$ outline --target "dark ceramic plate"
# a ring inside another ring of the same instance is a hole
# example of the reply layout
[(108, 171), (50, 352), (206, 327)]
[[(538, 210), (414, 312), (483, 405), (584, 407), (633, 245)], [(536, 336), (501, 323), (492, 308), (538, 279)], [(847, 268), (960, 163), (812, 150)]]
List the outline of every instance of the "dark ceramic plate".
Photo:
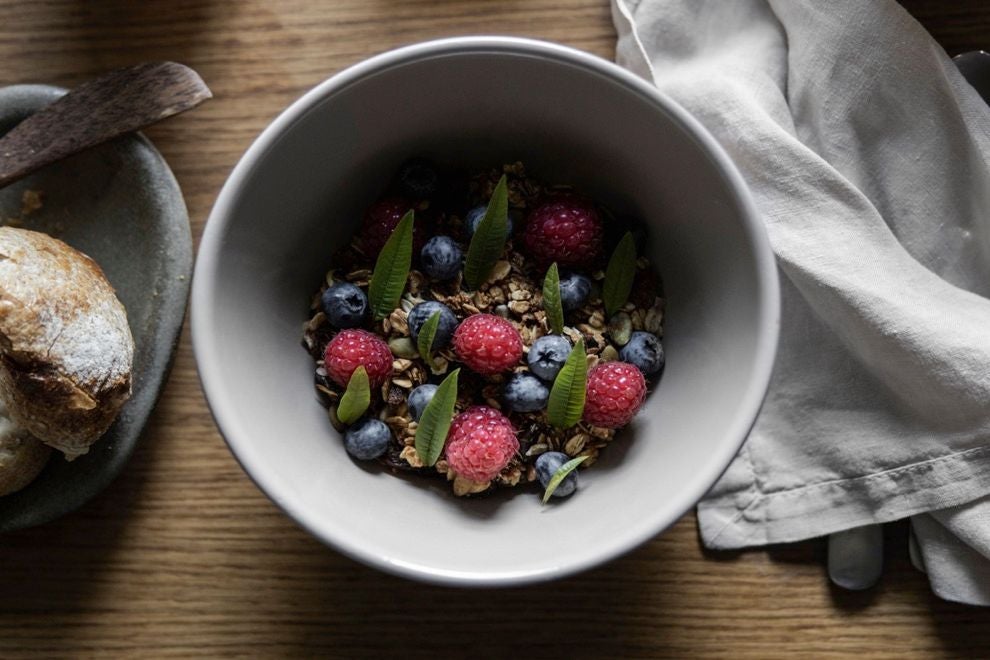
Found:
[[(20, 226), (54, 235), (98, 261), (125, 306), (136, 347), (133, 368), (133, 394), (114, 424), (86, 455), (70, 463), (56, 452), (41, 475), (22, 491), (0, 498), (0, 533), (45, 523), (74, 510), (105, 488), (124, 467), (158, 398), (170, 368), (184, 316), (188, 296), (192, 261), (192, 245), (187, 212), (178, 184), (159, 152), (142, 135), (125, 136), (50, 166), (0, 191), (0, 223), (10, 224), (10, 218), (22, 218)], [(25, 117), (65, 93), (58, 88), (31, 85), (0, 88), (0, 135), (4, 134)], [(22, 200), (25, 190), (42, 192), (42, 207), (22, 217)]]

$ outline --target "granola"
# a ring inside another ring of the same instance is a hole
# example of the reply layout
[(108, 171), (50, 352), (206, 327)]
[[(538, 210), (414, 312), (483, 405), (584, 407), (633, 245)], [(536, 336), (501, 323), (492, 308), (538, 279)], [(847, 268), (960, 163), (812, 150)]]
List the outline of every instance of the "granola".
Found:
[[(428, 227), (431, 235), (449, 236), (466, 249), (470, 239), (465, 211), (487, 203), (503, 173), (506, 177), (510, 215), (516, 226), (506, 241), (503, 256), (495, 263), (487, 280), (474, 290), (467, 290), (461, 272), (447, 282), (432, 280), (413, 261), (399, 305), (383, 319), (360, 326), (383, 339), (393, 357), (391, 373), (373, 394), (366, 416), (384, 422), (391, 434), (386, 452), (378, 459), (387, 469), (448, 480), (455, 495), (466, 496), (490, 492), (497, 488), (516, 488), (537, 481), (536, 459), (546, 452), (559, 452), (571, 458), (586, 457), (580, 468), (590, 467), (615, 436), (616, 429), (594, 426), (583, 420), (564, 430), (549, 423), (546, 408), (526, 413), (509, 409), (502, 394), (504, 385), (513, 374), (529, 372), (525, 355), (538, 339), (552, 333), (543, 299), (544, 269), (539, 268), (520, 240), (521, 224), (533, 208), (549, 196), (570, 191), (566, 186), (550, 186), (528, 175), (520, 162), (471, 175), (455, 200), (418, 199), (408, 204), (416, 210), (417, 232)], [(456, 407), (458, 412), (479, 404), (501, 412), (512, 422), (519, 447), (494, 478), (482, 483), (457, 474), (444, 455), (432, 466), (425, 465), (414, 444), (418, 425), (409, 407), (409, 394), (420, 385), (439, 382), (462, 362), (452, 344), (433, 351), (429, 365), (421, 356), (409, 325), (409, 314), (416, 305), (430, 300), (444, 304), (461, 321), (475, 314), (490, 314), (508, 320), (518, 331), (525, 356), (509, 371), (486, 376), (461, 368)], [(609, 317), (601, 298), (607, 254), (587, 273), (591, 282), (590, 294), (578, 306), (566, 312), (563, 334), (572, 344), (583, 339), (588, 367), (619, 360), (620, 352), (637, 330), (662, 338), (664, 301), (659, 279), (646, 258), (636, 259), (632, 292), (621, 310)], [(310, 317), (304, 325), (302, 343), (315, 361), (315, 391), (328, 412), (330, 423), (341, 433), (346, 429), (335, 413), (345, 388), (329, 378), (324, 362), (326, 347), (338, 332), (320, 305), (325, 291), (334, 284), (347, 282), (367, 291), (377, 254), (369, 254), (360, 234), (333, 258), (334, 265), (312, 300)], [(608, 230), (623, 224), (609, 217)]]

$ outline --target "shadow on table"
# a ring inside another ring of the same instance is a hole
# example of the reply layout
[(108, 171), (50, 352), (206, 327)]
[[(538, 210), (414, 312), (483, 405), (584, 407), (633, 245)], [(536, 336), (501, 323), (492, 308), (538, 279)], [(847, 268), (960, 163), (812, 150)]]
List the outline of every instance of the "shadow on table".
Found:
[(672, 607), (667, 601), (670, 595), (655, 585), (671, 580), (684, 558), (678, 558), (676, 548), (659, 539), (604, 567), (551, 583), (504, 589), (461, 589), (416, 583), (377, 572), (326, 550), (318, 566), (310, 566), (313, 588), (273, 594), (292, 601), (269, 606), (274, 610), (290, 610), (297, 615), (291, 624), (306, 633), (293, 639), (287, 634), (274, 634), (283, 642), (265, 653), (272, 657), (316, 656), (326, 653), (347, 657), (394, 657), (512, 658), (615, 657), (626, 649), (654, 649), (667, 621), (650, 616)]
[[(795, 543), (774, 545), (746, 550), (717, 551), (702, 547), (702, 553), (706, 559), (721, 562), (730, 562), (735, 561), (748, 554), (763, 553), (775, 564), (787, 564), (819, 568), (823, 583), (828, 585), (831, 600), (833, 605), (841, 611), (854, 612), (865, 609), (875, 602), (886, 586), (884, 577), (876, 587), (861, 591), (852, 591), (840, 588), (829, 582), (827, 570), (827, 544), (824, 538)], [(906, 532), (900, 531), (897, 525), (888, 525), (885, 529), (885, 578), (892, 562), (897, 563), (897, 554), (895, 550), (902, 542), (906, 545)]]
[[(73, 631), (89, 603), (99, 601), (99, 591), (109, 583), (106, 574), (115, 568), (115, 556), (120, 550), (128, 528), (138, 514), (140, 501), (155, 459), (155, 447), (162, 438), (146, 433), (121, 475), (103, 491), (78, 510), (47, 524), (0, 536), (0, 610), (5, 636), (0, 642), (0, 649), (28, 651), (39, 641), (39, 630), (44, 630), (44, 644), (47, 654), (63, 648), (65, 654), (79, 652)], [(155, 427), (158, 413), (151, 413), (149, 425)], [(18, 640), (18, 631), (24, 631), (24, 639)]]
[[(822, 582), (828, 585), (828, 593), (832, 606), (843, 613), (870, 616), (870, 607), (891, 600), (909, 603), (912, 609), (923, 609), (929, 612), (932, 627), (946, 650), (954, 657), (984, 657), (990, 626), (990, 608), (971, 607), (942, 600), (931, 592), (924, 574), (914, 568), (910, 560), (908, 549), (909, 526), (906, 520), (884, 526), (884, 570), (880, 582), (873, 588), (861, 591), (852, 591), (840, 588), (828, 581), (827, 568), (827, 545), (824, 538), (799, 543), (778, 545), (746, 551), (717, 551), (701, 549), (705, 559), (721, 563), (736, 562), (751, 554), (764, 553), (774, 564), (815, 567), (820, 571)], [(974, 651), (974, 643), (981, 644), (979, 651)]]
[[(349, 561), (329, 552), (310, 576), (319, 583), (312, 588), (280, 595), (292, 599), (292, 612), (303, 613), (292, 624), (310, 633), (294, 641), (284, 634), (277, 655), (288, 656), (325, 649), (351, 657), (385, 657), (391, 650), (408, 649), (407, 657), (576, 657), (687, 657), (696, 653), (729, 658), (733, 648), (776, 648), (776, 653), (803, 648), (802, 635), (771, 640), (773, 630), (813, 630), (814, 643), (823, 643), (831, 634), (840, 635), (853, 614), (858, 618), (860, 636), (873, 615), (869, 605), (884, 599), (888, 616), (927, 609), (944, 648), (959, 656), (973, 647), (986, 651), (990, 646), (990, 613), (947, 603), (926, 594), (923, 577), (897, 558), (874, 595), (831, 592), (825, 586), (824, 543), (818, 542), (770, 548), (771, 562), (794, 566), (792, 581), (778, 570), (768, 574), (758, 561), (740, 561), (738, 569), (727, 570), (733, 559), (721, 555), (716, 562), (698, 562), (695, 552), (674, 534), (658, 537), (640, 549), (601, 568), (553, 583), (509, 589), (472, 591), (417, 584), (385, 575), (356, 564), (346, 571), (339, 563)], [(820, 571), (822, 583), (815, 583), (810, 568)], [(820, 598), (831, 599), (836, 611), (830, 611)]]
[[(163, 0), (90, 2), (75, 0), (71, 2), (51, 3), (34, 7), (22, 29), (33, 38), (31, 44), (47, 44), (48, 47), (25, 48), (18, 53), (17, 74), (23, 78), (6, 82), (41, 82), (71, 87), (109, 70), (146, 61), (173, 60), (185, 63), (195, 62), (215, 23), (222, 20), (222, 3), (176, 3)], [(70, 55), (58, 56), (60, 46), (70, 44), (74, 47)]]

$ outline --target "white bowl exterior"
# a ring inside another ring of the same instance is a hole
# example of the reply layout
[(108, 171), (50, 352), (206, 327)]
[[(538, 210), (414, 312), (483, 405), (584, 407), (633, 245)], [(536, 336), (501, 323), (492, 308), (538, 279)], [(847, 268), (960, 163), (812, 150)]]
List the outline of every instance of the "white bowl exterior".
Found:
[[(752, 424), (768, 383), (780, 320), (774, 260), (738, 173), (714, 142), (693, 119), (646, 84), (606, 61), (560, 46), (520, 39), (471, 37), (430, 42), (380, 55), (331, 78), (296, 102), (265, 131), (240, 162), (219, 197), (202, 240), (193, 289), (193, 340), (204, 389), (221, 431), (243, 467), (275, 502), (319, 538), (359, 560), (409, 577), (456, 584), (509, 584), (559, 576), (592, 566), (632, 548), (670, 525), (702, 496), (728, 464)], [(422, 154), (471, 166), (519, 160), (544, 180), (572, 183), (621, 213), (632, 213), (648, 221), (652, 234), (648, 251), (661, 273), (668, 298), (664, 341), (668, 364), (659, 386), (633, 424), (582, 477), (579, 494), (552, 506), (541, 506), (535, 490), (480, 500), (456, 500), (442, 482), (397, 477), (351, 462), (313, 392), (312, 362), (299, 343), (312, 292), (331, 263), (330, 256), (356, 231), (362, 212), (404, 157)]]

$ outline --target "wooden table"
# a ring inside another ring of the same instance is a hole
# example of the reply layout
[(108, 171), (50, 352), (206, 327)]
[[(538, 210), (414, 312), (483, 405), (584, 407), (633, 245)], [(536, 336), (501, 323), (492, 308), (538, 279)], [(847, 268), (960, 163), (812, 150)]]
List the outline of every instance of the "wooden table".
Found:
[[(66, 656), (114, 655), (403, 656), (503, 657), (513, 653), (549, 657), (794, 657), (990, 655), (990, 612), (939, 602), (907, 561), (903, 528), (891, 529), (887, 569), (880, 587), (863, 595), (832, 590), (823, 574), (821, 542), (745, 554), (708, 556), (698, 545), (693, 516), (686, 516), (674, 529), (608, 566), (550, 585), (482, 592), (423, 586), (378, 573), (323, 547), (285, 517), (256, 489), (234, 461), (214, 427), (197, 382), (189, 338), (186, 333), (165, 394), (128, 469), (111, 487), (81, 510), (54, 523), (0, 538), (0, 656), (37, 655)], [(174, 59), (197, 68), (214, 91), (216, 100), (147, 132), (171, 164), (186, 195), (196, 238), (227, 174), (251, 141), (282, 108), (325, 77), (376, 52), (428, 38), (473, 33), (503, 33), (552, 39), (610, 58), (615, 40), (606, 0), (340, 0), (336, 2), (211, 1), (3, 2), (0, 11), (0, 83), (43, 82), (71, 86), (105, 70), (145, 60)], [(990, 4), (982, 0), (912, 0), (904, 3), (952, 53), (990, 45)]]

